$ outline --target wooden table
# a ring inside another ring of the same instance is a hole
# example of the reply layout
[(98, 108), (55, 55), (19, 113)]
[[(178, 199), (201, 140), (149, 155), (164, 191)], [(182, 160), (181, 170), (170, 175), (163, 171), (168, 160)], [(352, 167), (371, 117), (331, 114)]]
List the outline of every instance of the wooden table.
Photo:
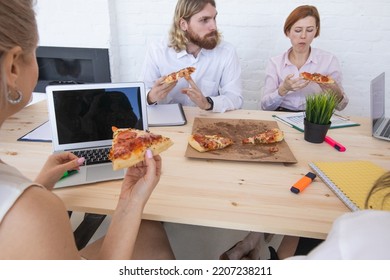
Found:
[[(185, 108), (188, 124), (183, 126), (151, 128), (152, 132), (163, 134), (173, 139), (175, 144), (163, 154), (163, 173), (159, 184), (152, 195), (144, 211), (144, 218), (154, 220), (205, 226), (303, 236), (317, 238), (325, 238), (335, 218), (349, 210), (320, 179), (316, 179), (303, 193), (297, 195), (290, 192), (290, 186), (311, 170), (307, 163), (314, 161), (370, 160), (390, 170), (390, 142), (375, 139), (371, 137), (369, 119), (358, 117), (351, 118), (362, 126), (329, 130), (329, 135), (346, 146), (347, 151), (343, 153), (337, 151), (326, 143), (314, 144), (304, 141), (302, 133), (281, 123), (277, 123), (285, 133), (285, 139), (297, 160), (296, 164), (246, 162), (192, 159), (184, 156), (187, 146), (187, 138), (192, 129), (194, 117), (241, 119), (274, 120), (271, 112), (252, 110), (238, 110), (221, 114), (202, 111), (197, 108)], [(1, 131), (0, 158), (11, 165), (16, 166), (27, 176), (33, 180), (51, 152), (51, 143), (15, 141), (20, 137), (47, 120), (46, 102), (42, 101), (26, 108), (5, 122)], [(112, 214), (116, 206), (120, 188), (121, 181), (110, 181), (101, 183), (55, 190), (56, 194), (63, 200), (69, 210), (101, 214)]]

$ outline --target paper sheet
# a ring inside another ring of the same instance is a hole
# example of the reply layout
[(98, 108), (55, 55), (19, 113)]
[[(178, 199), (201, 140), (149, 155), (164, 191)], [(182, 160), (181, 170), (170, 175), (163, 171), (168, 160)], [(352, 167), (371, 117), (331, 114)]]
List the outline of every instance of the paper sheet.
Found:
[[(304, 131), (304, 112), (295, 112), (297, 113), (292, 113), (273, 115), (274, 118), (286, 124), (287, 125), (292, 127), (302, 132)], [(333, 114), (331, 118), (331, 124), (330, 129), (337, 128), (353, 126), (357, 126), (361, 124), (359, 124), (339, 115)]]
[(46, 142), (50, 142), (52, 141), (52, 137), (50, 124), (49, 121), (46, 122), (36, 128), (25, 135), (19, 138), (18, 141), (29, 141)]
[(150, 127), (157, 126), (171, 126), (184, 125), (187, 121), (183, 110), (181, 104), (160, 104), (156, 105), (152, 105), (147, 107), (148, 119), (148, 123)]
[[(252, 136), (271, 128), (278, 128), (278, 125), (276, 121), (259, 120), (239, 119), (197, 118), (194, 119), (192, 133), (198, 133), (212, 135), (219, 135), (231, 138), (234, 142), (234, 144), (224, 149), (201, 153), (193, 149), (188, 143), (185, 156), (190, 158), (209, 159), (214, 159), (234, 161), (268, 162), (291, 163), (297, 163), (296, 159), (285, 140), (277, 143), (269, 144), (261, 144), (257, 145), (247, 144), (242, 144), (242, 139), (247, 137)], [(273, 152), (271, 148), (276, 148), (276, 152)]]

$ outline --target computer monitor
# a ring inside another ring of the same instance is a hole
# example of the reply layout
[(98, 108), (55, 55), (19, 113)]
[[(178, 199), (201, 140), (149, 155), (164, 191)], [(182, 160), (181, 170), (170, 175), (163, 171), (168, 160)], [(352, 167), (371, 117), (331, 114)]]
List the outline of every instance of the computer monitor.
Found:
[(39, 70), (39, 75), (38, 82), (34, 90), (36, 92), (40, 92), (45, 93), (46, 85), (63, 84), (99, 83), (107, 83), (111, 82), (111, 76), (108, 49), (96, 48), (84, 48), (62, 47), (38, 46), (36, 53)]

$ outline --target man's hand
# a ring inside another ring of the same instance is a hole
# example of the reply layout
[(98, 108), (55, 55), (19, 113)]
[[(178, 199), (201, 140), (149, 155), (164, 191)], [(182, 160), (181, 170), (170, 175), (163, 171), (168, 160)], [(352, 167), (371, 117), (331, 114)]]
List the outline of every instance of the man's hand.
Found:
[(164, 83), (164, 81), (167, 76), (162, 77), (156, 81), (152, 88), (149, 92), (147, 96), (147, 100), (148, 104), (152, 104), (157, 102), (165, 98), (169, 93), (176, 85), (178, 81), (168, 84)]
[(204, 110), (205, 110), (209, 109), (211, 105), (210, 104), (192, 79), (190, 76), (188, 79), (186, 78), (190, 85), (190, 86), (191, 87), (182, 89), (182, 93), (187, 95), (198, 107)]

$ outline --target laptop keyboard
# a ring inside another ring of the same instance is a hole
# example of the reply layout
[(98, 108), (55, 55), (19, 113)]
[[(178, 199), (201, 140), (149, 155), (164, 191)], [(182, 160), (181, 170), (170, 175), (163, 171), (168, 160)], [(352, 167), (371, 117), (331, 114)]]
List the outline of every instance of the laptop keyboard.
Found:
[(79, 157), (84, 157), (85, 159), (86, 165), (90, 165), (108, 162), (111, 162), (108, 158), (110, 147), (105, 147), (107, 148), (101, 148), (86, 150), (78, 150), (72, 151), (72, 153)]
[(385, 137), (389, 137), (390, 135), (390, 121), (387, 121), (387, 123), (383, 130), (381, 131), (380, 136)]

